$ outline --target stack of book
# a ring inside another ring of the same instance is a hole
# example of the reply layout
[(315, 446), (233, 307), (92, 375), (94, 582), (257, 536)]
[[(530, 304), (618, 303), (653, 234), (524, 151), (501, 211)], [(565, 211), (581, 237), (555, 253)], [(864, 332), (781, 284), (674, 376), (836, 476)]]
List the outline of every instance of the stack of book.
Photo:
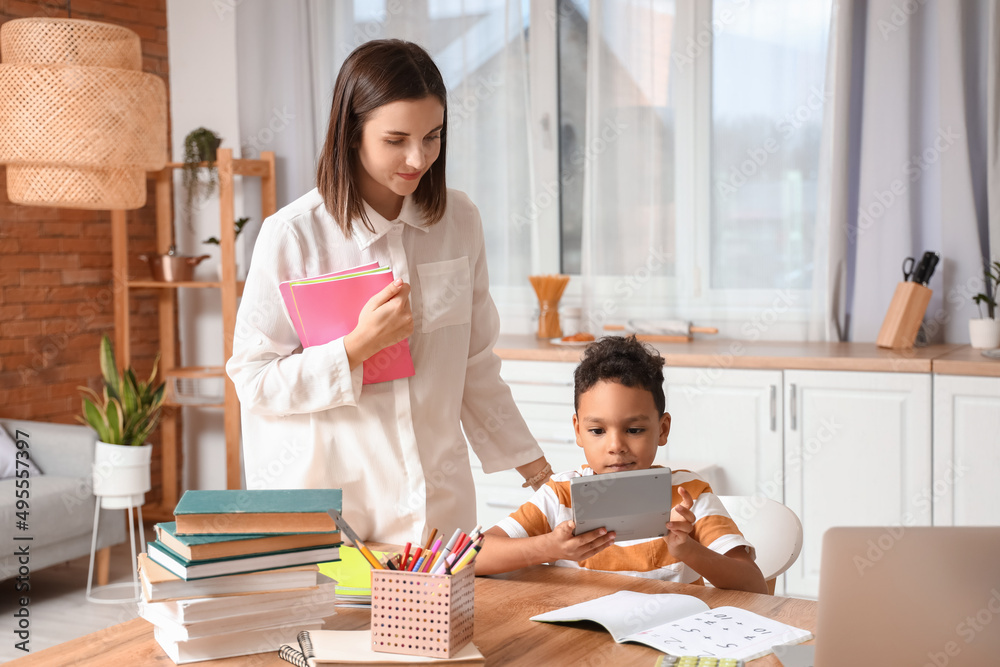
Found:
[(335, 584), (319, 572), (318, 564), (339, 560), (340, 535), (327, 510), (341, 508), (341, 490), (292, 490), (238, 491), (186, 491), (175, 509), (175, 522), (156, 524), (157, 538), (138, 559), (143, 598), (139, 606), (140, 616), (154, 624), (155, 638), (175, 664), (273, 651), (284, 642), (292, 641), (300, 630), (321, 630), (324, 618), (335, 613)]

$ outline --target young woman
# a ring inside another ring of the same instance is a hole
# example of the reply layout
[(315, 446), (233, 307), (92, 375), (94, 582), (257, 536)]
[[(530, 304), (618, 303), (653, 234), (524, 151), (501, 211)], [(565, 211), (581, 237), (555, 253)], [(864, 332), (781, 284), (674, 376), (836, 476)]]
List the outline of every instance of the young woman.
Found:
[[(266, 220), (256, 245), (239, 312), (232, 356), (227, 365), (242, 405), (245, 476), (248, 488), (343, 488), (345, 518), (362, 538), (397, 543), (422, 540), (432, 527), (447, 535), (459, 527), (469, 531), (476, 523), (475, 495), (465, 434), (486, 473), (515, 467), (534, 489), (552, 473), (499, 376), (500, 360), (491, 352), (498, 336), (499, 318), (489, 292), (482, 226), (478, 211), (465, 194), (445, 187), (447, 95), (440, 73), (427, 53), (414, 43), (381, 39), (360, 46), (346, 59), (336, 82), (328, 131), (318, 168), (318, 187)], [(373, 262), (391, 267), (395, 280), (363, 307), (356, 328), (341, 339), (303, 349), (279, 294), (279, 283), (348, 269)], [(362, 384), (362, 363), (373, 354), (408, 337), (415, 375), (377, 384)]]

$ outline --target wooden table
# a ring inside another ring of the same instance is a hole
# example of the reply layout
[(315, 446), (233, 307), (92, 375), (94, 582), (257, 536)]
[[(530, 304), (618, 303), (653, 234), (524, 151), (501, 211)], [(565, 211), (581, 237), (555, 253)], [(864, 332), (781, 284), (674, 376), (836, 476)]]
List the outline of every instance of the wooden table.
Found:
[[(475, 644), (485, 656), (487, 665), (503, 666), (512, 665), (585, 665), (589, 667), (628, 665), (653, 665), (660, 652), (639, 644), (616, 644), (608, 633), (595, 624), (554, 625), (529, 621), (530, 616), (623, 590), (631, 590), (648, 593), (685, 593), (704, 599), (711, 607), (726, 606), (742, 607), (773, 619), (815, 632), (817, 602), (648, 580), (627, 576), (548, 566), (535, 566), (510, 574), (476, 578)], [(45, 666), (168, 665), (173, 664), (153, 638), (153, 625), (139, 618), (79, 638), (9, 663), (18, 667)], [(207, 667), (224, 666), (289, 667), (274, 652), (198, 663)], [(328, 619), (325, 629), (354, 630), (369, 628), (370, 612), (364, 609), (344, 609)], [(773, 654), (750, 662), (755, 667), (780, 666)]]

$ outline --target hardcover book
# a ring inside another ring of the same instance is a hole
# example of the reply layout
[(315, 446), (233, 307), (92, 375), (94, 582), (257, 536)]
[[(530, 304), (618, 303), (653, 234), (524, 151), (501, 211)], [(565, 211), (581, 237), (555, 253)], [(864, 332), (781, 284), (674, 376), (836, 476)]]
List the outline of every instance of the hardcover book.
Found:
[(303, 565), (337, 560), (339, 556), (339, 547), (317, 547), (287, 552), (246, 556), (205, 561), (189, 561), (172, 552), (156, 540), (147, 545), (148, 557), (161, 566), (185, 580), (199, 579)]
[(342, 494), (340, 489), (307, 489), (283, 490), (186, 490), (174, 510), (176, 526), (175, 535), (198, 534), (285, 534), (290, 532), (303, 533), (330, 533), (338, 530), (327, 510), (333, 509), (341, 510)]
[(176, 535), (176, 522), (157, 523), (155, 527), (158, 541), (178, 555), (188, 560), (206, 560), (275, 552), (295, 550), (305, 548), (338, 545), (341, 541), (339, 532), (317, 533), (255, 534)]
[(143, 597), (146, 602), (153, 602), (219, 596), (248, 595), (269, 592), (298, 590), (304, 592), (316, 587), (322, 576), (315, 565), (226, 576), (190, 581), (186, 581), (152, 561), (147, 554), (138, 554), (138, 566)]

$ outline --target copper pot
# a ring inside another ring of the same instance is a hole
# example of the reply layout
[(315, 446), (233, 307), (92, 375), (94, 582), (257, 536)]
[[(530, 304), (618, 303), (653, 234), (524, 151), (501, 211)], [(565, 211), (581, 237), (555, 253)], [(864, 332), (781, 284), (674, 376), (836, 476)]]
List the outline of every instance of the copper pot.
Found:
[(139, 259), (148, 263), (153, 280), (165, 282), (184, 282), (193, 280), (194, 267), (212, 255), (192, 256), (175, 255), (172, 247), (170, 252), (166, 254), (148, 255), (139, 255)]

